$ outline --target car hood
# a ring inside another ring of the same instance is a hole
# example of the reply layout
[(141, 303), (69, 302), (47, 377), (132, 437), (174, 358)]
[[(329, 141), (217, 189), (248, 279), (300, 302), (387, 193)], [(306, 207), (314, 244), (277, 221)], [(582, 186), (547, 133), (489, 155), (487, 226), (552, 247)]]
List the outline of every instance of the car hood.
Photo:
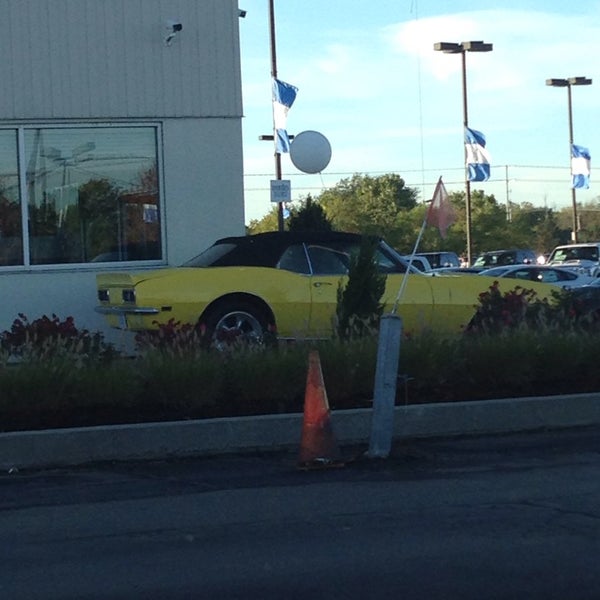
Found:
[(591, 267), (595, 266), (597, 263), (591, 260), (587, 259), (571, 259), (560, 262), (554, 261), (548, 264), (566, 266), (571, 266), (575, 265), (578, 266)]

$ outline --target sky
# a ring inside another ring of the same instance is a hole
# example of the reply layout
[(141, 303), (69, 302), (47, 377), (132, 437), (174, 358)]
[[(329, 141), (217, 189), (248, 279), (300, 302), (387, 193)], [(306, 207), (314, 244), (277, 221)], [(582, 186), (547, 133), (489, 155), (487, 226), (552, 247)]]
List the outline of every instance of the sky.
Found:
[[(484, 133), (491, 158), (491, 179), (470, 187), (494, 195), (499, 203), (514, 202), (555, 209), (571, 206), (568, 89), (546, 86), (546, 79), (584, 76), (593, 80), (592, 86), (572, 86), (573, 143), (589, 148), (592, 157), (591, 188), (577, 190), (577, 202), (586, 203), (600, 197), (600, 185), (595, 183), (594, 156), (600, 157), (600, 59), (600, 0), (585, 0), (576, 4), (555, 0), (497, 0), (493, 1), (433, 0), (274, 0), (277, 78), (299, 88), (296, 99), (288, 114), (287, 129), (291, 135), (314, 130), (325, 136), (331, 145), (331, 161), (321, 173), (307, 175), (295, 168), (288, 154), (282, 154), (282, 178), (291, 181), (292, 202), (319, 193), (356, 174), (375, 176), (397, 172), (424, 202), (430, 198), (440, 175), (449, 191), (464, 191), (463, 107), (461, 56), (433, 51), (434, 42), (482, 41), (493, 44), (493, 52), (466, 54), (468, 126)], [(248, 13), (240, 22), (242, 86), (244, 108), (243, 129), (245, 208), (246, 220), (259, 219), (271, 210), (269, 185), (275, 174), (273, 142), (259, 140), (259, 136), (272, 134), (271, 61), (269, 27), (269, 0), (239, 0), (239, 7)]]

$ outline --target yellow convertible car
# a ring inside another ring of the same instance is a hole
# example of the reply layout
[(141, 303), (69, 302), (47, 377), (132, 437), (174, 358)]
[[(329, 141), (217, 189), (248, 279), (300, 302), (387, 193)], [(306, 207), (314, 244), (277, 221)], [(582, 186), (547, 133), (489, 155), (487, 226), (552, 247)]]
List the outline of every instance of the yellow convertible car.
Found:
[[(346, 281), (351, 256), (360, 251), (362, 237), (357, 234), (334, 232), (271, 232), (249, 236), (222, 238), (201, 254), (180, 267), (138, 271), (134, 273), (118, 272), (97, 274), (98, 304), (96, 311), (106, 316), (110, 326), (137, 331), (155, 329), (171, 320), (182, 323), (198, 324), (211, 340), (241, 338), (260, 340), (270, 331), (280, 339), (330, 338), (334, 329), (338, 286)], [(375, 256), (379, 271), (386, 274), (386, 289), (382, 299), (387, 313), (393, 308), (405, 274), (409, 272), (397, 312), (403, 318), (404, 331), (416, 333), (424, 329), (458, 332), (469, 323), (475, 312), (479, 294), (489, 289), (496, 279), (480, 276), (455, 274), (428, 276), (413, 268), (383, 240), (378, 240)], [(536, 290), (540, 298), (548, 297), (553, 286), (528, 282), (527, 287)], [(514, 280), (498, 280), (501, 291), (515, 289)]]

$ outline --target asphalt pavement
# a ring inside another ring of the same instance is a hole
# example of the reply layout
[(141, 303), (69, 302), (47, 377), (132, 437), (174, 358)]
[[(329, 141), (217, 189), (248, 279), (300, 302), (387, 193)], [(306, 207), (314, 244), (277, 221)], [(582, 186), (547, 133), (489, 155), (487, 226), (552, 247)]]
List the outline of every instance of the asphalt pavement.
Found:
[(366, 459), (363, 444), (342, 447), (346, 466), (307, 471), (298, 469), (294, 449), (235, 455), (102, 463), (0, 474), (0, 597), (12, 600), (133, 599), (337, 599), (477, 600), (486, 599), (595, 600), (600, 597), (600, 571), (596, 568), (600, 545), (600, 425), (538, 432), (401, 440), (394, 443), (388, 459)]

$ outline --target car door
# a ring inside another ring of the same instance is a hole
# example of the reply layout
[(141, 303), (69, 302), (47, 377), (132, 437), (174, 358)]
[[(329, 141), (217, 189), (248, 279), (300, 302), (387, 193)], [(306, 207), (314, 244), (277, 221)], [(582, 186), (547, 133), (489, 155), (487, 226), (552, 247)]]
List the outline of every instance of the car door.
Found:
[(310, 336), (310, 321), (312, 301), (312, 283), (307, 254), (303, 244), (299, 243), (291, 245), (284, 251), (277, 264), (275, 274), (271, 281), (271, 288), (268, 294), (269, 303), (274, 313), (279, 337), (286, 338), (301, 338)]
[(409, 335), (420, 332), (425, 328), (430, 327), (433, 314), (432, 277), (415, 270), (406, 275), (407, 264), (400, 261), (387, 244), (381, 242), (374, 253), (379, 272), (386, 275), (386, 286), (382, 301), (384, 305), (384, 314), (394, 312), (401, 317), (404, 333)]
[(498, 278), (473, 274), (464, 274), (456, 273), (431, 277), (432, 293), (432, 309), (430, 325), (434, 331), (453, 333), (459, 332), (469, 324), (475, 312), (479, 294), (486, 291)]
[(306, 244), (306, 250), (310, 261), (311, 271), (310, 279), (311, 299), (311, 306), (309, 324), (309, 333), (310, 337), (323, 338), (331, 337), (334, 330), (334, 320), (336, 312), (338, 287), (346, 285), (350, 263), (350, 251), (340, 245), (323, 243)]
[(396, 305), (395, 313), (402, 318), (403, 332), (408, 335), (418, 333), (431, 327), (434, 309), (431, 283), (436, 278), (425, 274), (413, 273), (407, 274), (394, 271), (387, 273), (386, 287), (383, 299), (385, 306), (384, 313), (393, 312)]
[[(340, 247), (335, 245), (329, 246), (321, 244), (307, 247), (312, 269), (311, 282), (312, 304), (311, 309), (310, 330), (313, 337), (330, 337), (333, 330), (337, 304), (338, 288), (347, 284), (351, 255), (358, 252), (359, 248)], [(433, 311), (433, 301), (431, 285), (431, 277), (416, 273), (408, 275), (396, 312), (402, 317), (405, 332), (417, 332), (431, 324)], [(379, 271), (386, 276), (386, 287), (381, 301), (385, 305), (384, 312), (390, 312), (394, 308), (404, 277), (405, 267), (379, 246), (375, 251), (375, 259)]]

